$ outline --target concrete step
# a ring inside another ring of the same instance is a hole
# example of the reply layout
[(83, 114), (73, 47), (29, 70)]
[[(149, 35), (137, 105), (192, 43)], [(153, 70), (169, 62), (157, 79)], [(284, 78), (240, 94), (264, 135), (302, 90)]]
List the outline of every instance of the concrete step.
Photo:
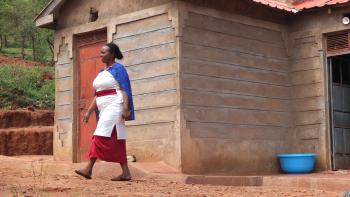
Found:
[(293, 187), (324, 190), (331, 191), (350, 191), (350, 173), (346, 173), (346, 174), (334, 172), (330, 173), (326, 172), (319, 172), (321, 173), (316, 173), (300, 175), (279, 175), (263, 176), (263, 182), (262, 186)]
[(185, 183), (190, 184), (195, 184), (214, 185), (235, 186), (262, 186), (263, 184), (263, 176), (218, 176), (214, 175), (210, 176), (206, 175), (186, 175), (185, 182)]

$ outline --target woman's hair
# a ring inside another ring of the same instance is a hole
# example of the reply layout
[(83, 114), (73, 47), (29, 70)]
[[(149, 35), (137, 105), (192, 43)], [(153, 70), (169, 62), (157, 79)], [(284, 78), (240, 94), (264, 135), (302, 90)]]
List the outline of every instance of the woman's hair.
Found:
[(112, 53), (114, 57), (120, 60), (124, 58), (123, 57), (122, 53), (119, 48), (115, 43), (111, 42), (105, 45), (109, 48), (110, 53)]

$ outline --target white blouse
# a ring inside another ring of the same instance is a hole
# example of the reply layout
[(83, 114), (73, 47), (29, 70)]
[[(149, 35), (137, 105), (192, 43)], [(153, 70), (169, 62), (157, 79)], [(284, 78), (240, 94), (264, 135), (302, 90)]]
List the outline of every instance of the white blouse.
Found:
[[(107, 71), (107, 70), (103, 70), (105, 71), (100, 72), (97, 76), (93, 82), (93, 86), (96, 91), (97, 92), (102, 90), (115, 89), (117, 90), (117, 97), (113, 99), (115, 103), (116, 102), (119, 103), (123, 103), (123, 96), (120, 90), (120, 88), (119, 84), (112, 75), (112, 74)], [(109, 95), (108, 96), (104, 96), (105, 98), (112, 97), (110, 96), (114, 97), (114, 95)]]
[(114, 126), (116, 126), (118, 139), (126, 139), (125, 124), (123, 117), (122, 119), (123, 107), (123, 95), (120, 89), (119, 83), (115, 79), (106, 69), (98, 74), (93, 82), (93, 86), (96, 91), (106, 90), (111, 89), (116, 89), (116, 94), (103, 96), (96, 98), (96, 104), (99, 111), (100, 111), (99, 118), (94, 135), (108, 137), (110, 137)]

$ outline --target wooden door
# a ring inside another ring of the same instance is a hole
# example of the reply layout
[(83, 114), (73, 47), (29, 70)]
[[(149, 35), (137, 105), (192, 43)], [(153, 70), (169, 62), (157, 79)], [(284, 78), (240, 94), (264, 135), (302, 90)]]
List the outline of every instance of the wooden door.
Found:
[(98, 73), (105, 65), (101, 62), (100, 55), (100, 50), (103, 45), (106, 44), (107, 36), (106, 32), (102, 31), (84, 35), (77, 37), (78, 58), (79, 70), (79, 111), (77, 121), (78, 119), (78, 134), (77, 161), (79, 162), (87, 160), (86, 156), (89, 150), (90, 145), (92, 136), (94, 131), (96, 127), (96, 117), (94, 112), (91, 116), (88, 123), (83, 123), (83, 117), (89, 106), (94, 96), (94, 90), (92, 84), (94, 79)]

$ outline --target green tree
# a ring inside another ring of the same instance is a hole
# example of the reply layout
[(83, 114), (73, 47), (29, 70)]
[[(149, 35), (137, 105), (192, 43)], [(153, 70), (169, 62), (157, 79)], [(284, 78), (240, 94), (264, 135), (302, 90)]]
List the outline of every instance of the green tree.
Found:
[(20, 47), (21, 51), (21, 55), (24, 60), (26, 58), (25, 49), (30, 47), (32, 51), (32, 56), (34, 60), (45, 61), (52, 61), (52, 52), (51, 48), (53, 37), (52, 32), (48, 30), (44, 29), (40, 29), (35, 26), (33, 19), (41, 10), (44, 6), (49, 0), (1, 0), (0, 3), (0, 51), (4, 48), (9, 37), (13, 41), (12, 44), (13, 46)]

